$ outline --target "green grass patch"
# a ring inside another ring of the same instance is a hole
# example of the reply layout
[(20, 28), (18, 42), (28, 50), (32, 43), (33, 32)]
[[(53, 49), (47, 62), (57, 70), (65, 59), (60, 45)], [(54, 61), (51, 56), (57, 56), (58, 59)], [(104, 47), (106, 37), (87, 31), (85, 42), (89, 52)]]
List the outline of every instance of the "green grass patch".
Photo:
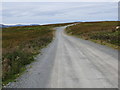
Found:
[(16, 80), (15, 79), (21, 75), (23, 74), (26, 69), (26, 67), (22, 67), (22, 69), (21, 67), (19, 73), (12, 75), (10, 75), (8, 79), (4, 80), (2, 83), (3, 86), (9, 83), (10, 82), (14, 82), (12, 81), (16, 82)]

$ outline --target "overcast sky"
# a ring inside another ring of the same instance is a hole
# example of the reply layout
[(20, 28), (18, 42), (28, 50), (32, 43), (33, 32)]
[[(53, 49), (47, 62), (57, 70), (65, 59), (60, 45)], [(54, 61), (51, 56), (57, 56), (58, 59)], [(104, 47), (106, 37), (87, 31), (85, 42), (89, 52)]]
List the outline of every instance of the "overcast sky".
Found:
[(120, 0), (1, 0), (4, 2), (44, 2), (42, 1), (47, 2), (118, 2)]
[(39, 24), (56, 23), (63, 22), (80, 21), (103, 21), (118, 20), (118, 3), (116, 2), (73, 2), (55, 2), (57, 3), (51, 2), (16, 2), (4, 2), (3, 5), (3, 13), (2, 15), (3, 21), (1, 21), (5, 24)]

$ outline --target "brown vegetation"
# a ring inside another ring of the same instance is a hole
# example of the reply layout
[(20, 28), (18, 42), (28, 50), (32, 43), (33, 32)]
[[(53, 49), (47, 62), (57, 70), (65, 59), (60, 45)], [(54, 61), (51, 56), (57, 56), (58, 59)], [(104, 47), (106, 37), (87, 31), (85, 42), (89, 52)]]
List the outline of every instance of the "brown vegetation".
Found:
[(20, 27), (15, 27), (3, 28), (2, 33), (2, 50), (3, 48), (2, 55), (2, 64), (3, 74), (2, 79), (3, 77), (3, 82), (7, 83), (9, 79), (13, 78), (14, 76), (15, 75), (21, 72), (25, 66), (26, 65), (30, 63), (34, 60), (33, 55), (37, 55), (35, 54), (39, 53), (39, 50), (44, 47), (49, 43), (52, 41), (53, 35), (53, 31), (50, 26), (22, 26)]
[(120, 45), (120, 36), (119, 38), (120, 32), (120, 28), (118, 28), (119, 26), (119, 22), (117, 21), (104, 21), (102, 22), (82, 22), (80, 23), (66, 28), (66, 32), (69, 34), (77, 36), (81, 38), (83, 38), (87, 40), (89, 40), (89, 39), (93, 41), (93, 40), (96, 41), (100, 42), (102, 44), (106, 44), (104, 43), (111, 44), (113, 46), (114, 44), (115, 48), (118, 48)]

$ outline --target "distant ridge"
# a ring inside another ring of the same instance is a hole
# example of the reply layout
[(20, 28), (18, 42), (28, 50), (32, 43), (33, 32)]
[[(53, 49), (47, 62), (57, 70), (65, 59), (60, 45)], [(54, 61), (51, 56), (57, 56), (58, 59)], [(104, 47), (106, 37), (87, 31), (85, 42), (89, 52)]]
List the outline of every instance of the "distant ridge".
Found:
[(0, 28), (12, 27), (21, 26), (29, 26), (40, 25), (38, 24), (31, 24), (27, 25), (26, 23), (26, 25), (22, 24), (10, 25), (8, 25), (0, 24)]

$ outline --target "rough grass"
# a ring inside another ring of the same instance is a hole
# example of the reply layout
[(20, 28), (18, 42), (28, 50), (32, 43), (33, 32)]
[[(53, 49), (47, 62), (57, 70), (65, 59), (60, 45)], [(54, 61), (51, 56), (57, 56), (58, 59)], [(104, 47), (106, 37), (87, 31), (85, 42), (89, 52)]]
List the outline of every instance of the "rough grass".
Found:
[(4, 84), (8, 83), (10, 80), (11, 79), (15, 78), (17, 74), (18, 74), (22, 71), (25, 66), (25, 65), (29, 64), (34, 60), (33, 55), (37, 55), (35, 54), (39, 53), (39, 50), (44, 47), (49, 43), (52, 41), (53, 35), (53, 31), (50, 26), (24, 26), (20, 27), (15, 27), (3, 28), (2, 33), (2, 50), (3, 48), (2, 55), (2, 69), (3, 73), (2, 77), (3, 83)]
[(71, 35), (75, 35), (76, 36), (87, 40), (91, 40), (98, 43), (103, 44), (110, 46), (114, 48), (117, 48), (118, 49), (120, 45), (120, 39), (119, 34), (120, 36), (120, 30), (116, 30), (116, 26), (118, 26), (119, 22), (117, 21), (105, 21), (101, 22), (84, 22), (71, 26), (66, 28), (66, 32)]

